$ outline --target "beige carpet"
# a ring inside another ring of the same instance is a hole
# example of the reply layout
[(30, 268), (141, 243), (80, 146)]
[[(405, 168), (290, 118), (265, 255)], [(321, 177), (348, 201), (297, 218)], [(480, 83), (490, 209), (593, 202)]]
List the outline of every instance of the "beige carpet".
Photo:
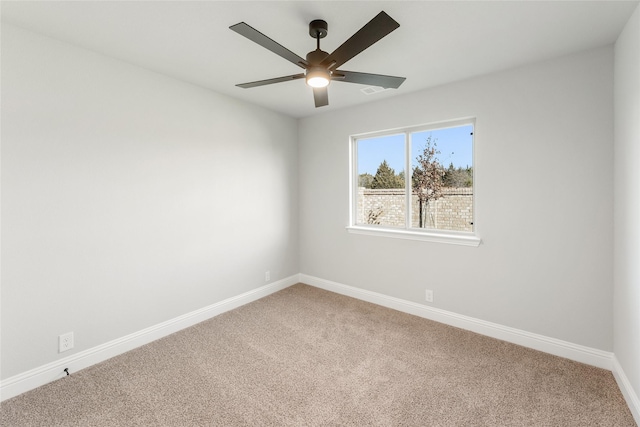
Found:
[(9, 400), (1, 404), (0, 426), (316, 426), (324, 425), (380, 426), (632, 426), (636, 425), (610, 372), (542, 353), (318, 289), (299, 284), (272, 295)]

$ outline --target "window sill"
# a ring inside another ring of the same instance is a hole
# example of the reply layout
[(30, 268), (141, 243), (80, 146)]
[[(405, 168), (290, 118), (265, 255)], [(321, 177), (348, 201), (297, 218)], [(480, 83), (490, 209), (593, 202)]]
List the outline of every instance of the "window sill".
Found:
[(375, 236), (424, 241), (470, 246), (476, 247), (480, 245), (481, 241), (479, 237), (467, 233), (461, 234), (453, 232), (425, 232), (402, 229), (397, 230), (358, 226), (347, 226), (348, 233), (361, 234)]

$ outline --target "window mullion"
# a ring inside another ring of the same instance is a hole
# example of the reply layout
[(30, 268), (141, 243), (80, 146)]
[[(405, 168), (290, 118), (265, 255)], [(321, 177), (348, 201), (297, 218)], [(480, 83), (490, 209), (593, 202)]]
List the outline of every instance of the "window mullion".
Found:
[(409, 132), (405, 132), (405, 228), (410, 230), (411, 226), (412, 213), (411, 206), (411, 177), (411, 136)]
[(350, 188), (349, 194), (350, 206), (349, 216), (350, 224), (357, 224), (358, 206), (358, 199), (359, 173), (357, 163), (358, 156), (357, 149), (357, 139), (352, 137), (350, 140), (349, 154)]

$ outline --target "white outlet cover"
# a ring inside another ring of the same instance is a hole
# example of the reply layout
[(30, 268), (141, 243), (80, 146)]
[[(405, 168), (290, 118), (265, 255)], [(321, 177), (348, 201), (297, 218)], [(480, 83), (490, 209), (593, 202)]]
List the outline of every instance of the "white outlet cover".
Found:
[(433, 302), (433, 291), (431, 290), (426, 290), (425, 294), (425, 298), (427, 302)]
[(59, 336), (59, 352), (61, 353), (65, 351), (67, 351), (73, 348), (74, 346), (74, 339), (73, 332), (68, 332), (70, 333), (63, 334)]

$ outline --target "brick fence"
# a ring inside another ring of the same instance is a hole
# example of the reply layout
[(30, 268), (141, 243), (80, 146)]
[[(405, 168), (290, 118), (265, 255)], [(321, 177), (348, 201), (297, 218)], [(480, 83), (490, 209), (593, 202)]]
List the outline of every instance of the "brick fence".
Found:
[[(473, 188), (443, 188), (443, 196), (435, 201), (430, 201), (426, 213), (426, 228), (461, 231), (473, 231)], [(378, 224), (392, 226), (405, 227), (405, 194), (404, 189), (370, 189), (359, 186), (358, 191), (357, 224)], [(419, 227), (419, 209), (417, 197), (413, 193), (411, 202), (412, 208), (411, 217), (412, 227)]]

